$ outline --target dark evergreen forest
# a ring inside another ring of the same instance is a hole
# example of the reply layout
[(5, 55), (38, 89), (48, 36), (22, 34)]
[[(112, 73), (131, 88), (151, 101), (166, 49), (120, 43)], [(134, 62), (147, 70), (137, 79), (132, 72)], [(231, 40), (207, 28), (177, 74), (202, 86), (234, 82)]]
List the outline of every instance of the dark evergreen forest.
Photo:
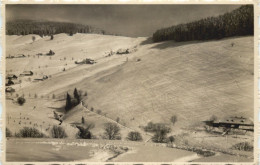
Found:
[(6, 23), (6, 34), (9, 35), (20, 35), (37, 34), (41, 36), (52, 35), (54, 34), (65, 33), (72, 35), (76, 33), (90, 33), (105, 34), (105, 31), (86, 25), (70, 23), (60, 22), (39, 21), (25, 20), (16, 20), (14, 21), (10, 21)]
[(178, 42), (182, 41), (201, 40), (220, 39), (226, 37), (238, 36), (253, 35), (254, 33), (254, 12), (253, 5), (244, 5), (239, 8), (223, 15), (216, 17), (210, 17), (196, 21), (185, 24), (181, 24), (167, 28), (162, 29), (158, 30), (153, 34), (152, 38), (154, 42), (157, 42), (169, 40), (174, 40)]

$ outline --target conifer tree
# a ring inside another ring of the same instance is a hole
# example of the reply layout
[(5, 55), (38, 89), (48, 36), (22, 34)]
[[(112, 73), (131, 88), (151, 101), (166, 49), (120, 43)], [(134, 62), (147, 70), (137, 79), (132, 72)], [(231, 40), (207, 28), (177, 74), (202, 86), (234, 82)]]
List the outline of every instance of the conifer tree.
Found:
[(83, 116), (82, 117), (82, 122), (80, 123), (85, 124), (85, 120)]
[(80, 102), (80, 96), (76, 87), (74, 90), (74, 97), (77, 101), (78, 105)]
[(71, 95), (70, 97), (69, 93), (67, 93), (66, 104), (65, 108), (66, 112), (70, 110), (72, 108)]

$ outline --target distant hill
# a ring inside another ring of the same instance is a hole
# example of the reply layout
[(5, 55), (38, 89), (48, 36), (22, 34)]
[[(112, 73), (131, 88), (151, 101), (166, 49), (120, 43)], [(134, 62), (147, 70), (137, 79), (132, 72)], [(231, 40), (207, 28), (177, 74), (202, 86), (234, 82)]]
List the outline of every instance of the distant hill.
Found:
[(46, 35), (58, 34), (63, 33), (67, 33), (71, 35), (75, 34), (76, 33), (88, 33), (105, 34), (105, 31), (103, 30), (98, 29), (88, 25), (76, 24), (74, 23), (58, 22), (42, 21), (24, 20), (13, 20), (15, 21), (10, 21), (6, 23), (6, 34), (9, 35), (20, 35), (37, 34), (41, 36)]
[(239, 8), (229, 13), (224, 14), (217, 17), (210, 17), (189, 23), (185, 24), (181, 24), (167, 28), (162, 29), (158, 30), (154, 33), (152, 38), (154, 42), (157, 42), (169, 40), (182, 41), (201, 40), (220, 39), (226, 37), (237, 36), (254, 35), (254, 12), (253, 5), (244, 5)]

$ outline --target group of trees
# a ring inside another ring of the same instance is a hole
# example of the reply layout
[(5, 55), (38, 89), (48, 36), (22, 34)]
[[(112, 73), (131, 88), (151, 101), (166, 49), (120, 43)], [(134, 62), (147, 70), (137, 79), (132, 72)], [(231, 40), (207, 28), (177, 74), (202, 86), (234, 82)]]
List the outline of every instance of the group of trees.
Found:
[(71, 97), (69, 93), (67, 93), (66, 101), (65, 110), (67, 112), (71, 109), (77, 105), (81, 102), (81, 92), (78, 91), (76, 87), (74, 90), (74, 98)]
[[(20, 35), (37, 34), (41, 36), (41, 37), (46, 36), (50, 36), (54, 34), (65, 33), (72, 35), (76, 33), (92, 33), (105, 34), (105, 30), (100, 30), (96, 28), (86, 25), (70, 23), (60, 22), (41, 21), (25, 20), (13, 20), (15, 21), (10, 21), (6, 23), (6, 34), (9, 35)], [(51, 37), (52, 41), (53, 37)]]
[[(118, 125), (119, 124), (113, 123), (105, 123), (104, 126), (104, 130), (105, 130), (104, 134), (104, 138), (106, 139), (113, 140), (119, 140), (121, 139), (120, 128)], [(127, 138), (128, 140), (133, 141), (141, 141), (143, 140), (141, 134), (139, 132), (135, 131), (132, 131), (128, 133)]]
[[(154, 136), (152, 138), (153, 142), (161, 143), (162, 142), (166, 142), (168, 141), (172, 143), (174, 141), (174, 137), (173, 136), (167, 137), (167, 135), (171, 130), (169, 127), (164, 124), (160, 123), (155, 123), (149, 122), (145, 129), (145, 130), (149, 132), (154, 132)], [(109, 122), (104, 124), (104, 132), (103, 137), (104, 139), (115, 140), (119, 140), (121, 139), (120, 128), (117, 123), (116, 123)], [(76, 137), (82, 139), (91, 139), (95, 138), (91, 132), (90, 130), (94, 128), (96, 126), (92, 123), (89, 123), (85, 122), (85, 120), (83, 116), (81, 120), (81, 125), (76, 125), (76, 128), (78, 128), (78, 132)], [(62, 127), (58, 126), (54, 126), (52, 130), (52, 137), (55, 138), (65, 138), (68, 136), (67, 135)], [(143, 141), (142, 137), (140, 133), (136, 131), (132, 131), (128, 133), (127, 138), (128, 140), (133, 141)]]
[(178, 42), (181, 41), (202, 40), (219, 39), (226, 37), (236, 36), (253, 35), (254, 33), (254, 14), (253, 5), (244, 5), (239, 8), (223, 15), (216, 17), (210, 17), (189, 23), (185, 24), (181, 24), (167, 28), (162, 29), (158, 30), (154, 33), (152, 38), (154, 42), (158, 42), (168, 40), (174, 40)]
[(144, 128), (145, 131), (148, 132), (154, 133), (153, 138), (152, 136), (152, 141), (158, 143), (167, 142), (168, 139), (171, 142), (173, 142), (173, 137), (169, 137), (169, 139), (167, 138), (167, 134), (171, 132), (171, 128), (167, 125), (163, 123), (157, 123), (149, 122)]
[[(13, 136), (21, 138), (44, 138), (48, 137), (37, 129), (33, 127), (23, 127), (23, 128), (13, 135), (11, 131), (7, 128), (6, 129), (6, 137), (11, 137)], [(54, 138), (66, 138), (67, 136), (67, 135), (63, 127), (54, 125), (51, 129), (51, 137)]]
[[(104, 124), (104, 134), (103, 138), (105, 139), (114, 140), (119, 140), (121, 139), (120, 128), (118, 124), (109, 122)], [(49, 136), (47, 136), (39, 131), (38, 129), (30, 127), (23, 127), (19, 132), (14, 135), (15, 137), (30, 138), (45, 138)], [(86, 123), (85, 122), (81, 125), (76, 125), (76, 128), (78, 128), (78, 132), (76, 135), (77, 138), (82, 139), (92, 139), (96, 137), (89, 131), (95, 127), (96, 126), (92, 123)], [(50, 137), (55, 138), (67, 138), (68, 136), (63, 127), (54, 125), (50, 130)], [(133, 141), (141, 141), (142, 137), (140, 133), (135, 131), (133, 131), (128, 133), (127, 139)], [(6, 129), (6, 137), (12, 137), (13, 135), (11, 131), (7, 128)]]

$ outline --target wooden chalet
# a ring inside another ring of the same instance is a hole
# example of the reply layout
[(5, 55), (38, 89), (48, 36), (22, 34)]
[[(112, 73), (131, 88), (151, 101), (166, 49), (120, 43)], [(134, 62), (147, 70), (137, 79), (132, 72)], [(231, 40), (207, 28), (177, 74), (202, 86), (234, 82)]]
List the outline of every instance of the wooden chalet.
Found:
[(230, 117), (222, 120), (210, 121), (203, 121), (207, 124), (206, 125), (214, 127), (219, 127), (231, 129), (239, 129), (249, 131), (254, 131), (254, 125), (253, 121), (250, 120), (246, 118), (242, 117)]

